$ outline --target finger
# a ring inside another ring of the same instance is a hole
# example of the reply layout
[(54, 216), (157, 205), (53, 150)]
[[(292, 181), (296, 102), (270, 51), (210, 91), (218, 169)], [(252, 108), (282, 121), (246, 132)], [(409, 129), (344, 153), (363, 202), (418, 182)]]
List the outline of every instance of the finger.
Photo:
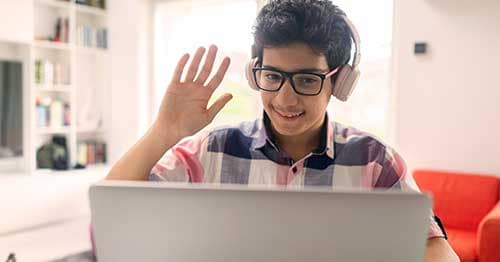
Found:
[(192, 82), (198, 70), (199, 65), (204, 53), (205, 53), (205, 48), (203, 47), (199, 47), (196, 52), (195, 55), (192, 60), (188, 71), (185, 80), (185, 82)]
[(215, 45), (211, 45), (208, 51), (206, 59), (201, 71), (196, 80), (195, 83), (203, 85), (206, 81), (210, 74), (212, 70), (215, 59), (217, 52), (217, 48)]
[(207, 86), (213, 90), (219, 86), (223, 79), (229, 67), (230, 63), (230, 59), (229, 57), (225, 57), (222, 62), (218, 69), (217, 73), (214, 75), (210, 81)]
[(210, 119), (211, 122), (215, 117), (222, 109), (232, 98), (232, 94), (226, 93), (220, 97), (212, 104), (208, 110), (208, 114)]
[(180, 82), (184, 68), (189, 58), (189, 54), (184, 54), (179, 60), (175, 69), (174, 74), (172, 80), (172, 82)]

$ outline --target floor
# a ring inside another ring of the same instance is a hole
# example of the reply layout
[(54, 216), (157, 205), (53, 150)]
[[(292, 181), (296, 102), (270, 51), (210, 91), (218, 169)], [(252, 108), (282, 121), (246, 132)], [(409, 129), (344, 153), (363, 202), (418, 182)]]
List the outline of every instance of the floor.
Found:
[(52, 261), (49, 262), (95, 262), (97, 261), (92, 251), (90, 250), (88, 251), (86, 251), (75, 254), (72, 254), (63, 258)]
[(0, 207), (2, 218), (0, 222), (0, 262), (6, 261), (9, 254), (14, 253), (17, 261), (25, 262), (50, 261), (65, 261), (82, 262), (93, 261), (87, 259), (91, 248), (89, 235), (90, 213), (88, 205), (88, 190), (90, 185), (102, 179), (108, 172), (108, 167), (97, 167), (79, 171), (51, 172), (31, 175), (19, 174), (0, 174)]
[[(16, 261), (51, 261), (67, 257), (68, 255), (75, 254), (91, 250), (91, 243), (89, 237), (89, 229), (90, 217), (81, 217), (70, 221), (66, 221), (59, 224), (44, 227), (34, 230), (27, 231), (4, 237), (0, 237), (0, 261), (5, 261), (10, 253), (15, 253)], [(76, 262), (78, 260), (67, 260)]]

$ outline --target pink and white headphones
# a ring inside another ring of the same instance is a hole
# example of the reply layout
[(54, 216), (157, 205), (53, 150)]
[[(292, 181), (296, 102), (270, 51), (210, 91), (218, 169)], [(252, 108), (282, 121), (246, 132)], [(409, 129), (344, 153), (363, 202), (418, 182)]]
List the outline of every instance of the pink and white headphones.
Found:
[[(342, 16), (344, 20), (348, 26), (351, 32), (352, 38), (355, 45), (355, 49), (354, 58), (351, 65), (347, 64), (342, 65), (338, 73), (332, 93), (333, 96), (342, 101), (346, 101), (352, 93), (358, 81), (360, 76), (360, 72), (358, 66), (360, 62), (361, 57), (360, 48), (360, 42), (359, 35), (354, 25), (346, 16)], [(248, 82), (251, 88), (255, 90), (260, 90), (257, 86), (256, 81), (253, 74), (252, 69), (258, 65), (258, 54), (252, 50), (252, 59), (247, 63), (246, 70), (245, 74)]]

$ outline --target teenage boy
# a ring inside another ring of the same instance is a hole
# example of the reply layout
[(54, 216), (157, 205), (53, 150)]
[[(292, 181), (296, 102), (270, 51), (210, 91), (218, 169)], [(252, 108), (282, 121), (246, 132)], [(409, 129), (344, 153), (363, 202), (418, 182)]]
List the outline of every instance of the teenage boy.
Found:
[[(406, 170), (404, 161), (394, 150), (368, 134), (332, 121), (325, 111), (332, 95), (341, 100), (346, 100), (353, 88), (359, 75), (357, 68), (360, 58), (357, 32), (342, 10), (326, 0), (273, 0), (261, 9), (256, 21), (252, 59), (246, 73), (251, 87), (260, 91), (264, 111), (262, 119), (242, 123), (235, 127), (200, 132), (232, 98), (231, 94), (223, 94), (208, 108), (208, 101), (221, 82), (230, 64), (230, 59), (225, 57), (213, 77), (209, 79), (217, 52), (215, 45), (209, 47), (204, 64), (199, 67), (206, 50), (200, 46), (182, 79), (190, 54), (183, 55), (177, 65), (171, 82), (164, 96), (157, 119), (144, 136), (117, 162), (106, 179), (169, 181), (199, 183), (267, 184), (298, 186), (322, 186), (364, 188), (394, 188), (406, 191), (418, 191), (418, 187)], [(425, 261), (458, 261), (457, 257), (445, 239), (444, 230), (439, 226), (437, 218), (431, 217)], [(352, 41), (356, 46), (353, 62), (350, 66)]]

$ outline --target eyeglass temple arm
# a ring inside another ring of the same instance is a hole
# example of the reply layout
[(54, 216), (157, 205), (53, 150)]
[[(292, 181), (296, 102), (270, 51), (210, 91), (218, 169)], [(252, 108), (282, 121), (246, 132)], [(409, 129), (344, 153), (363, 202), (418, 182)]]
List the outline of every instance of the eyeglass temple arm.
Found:
[(334, 69), (325, 75), (325, 78), (329, 78), (330, 77), (336, 73), (337, 73), (340, 67), (338, 67)]

